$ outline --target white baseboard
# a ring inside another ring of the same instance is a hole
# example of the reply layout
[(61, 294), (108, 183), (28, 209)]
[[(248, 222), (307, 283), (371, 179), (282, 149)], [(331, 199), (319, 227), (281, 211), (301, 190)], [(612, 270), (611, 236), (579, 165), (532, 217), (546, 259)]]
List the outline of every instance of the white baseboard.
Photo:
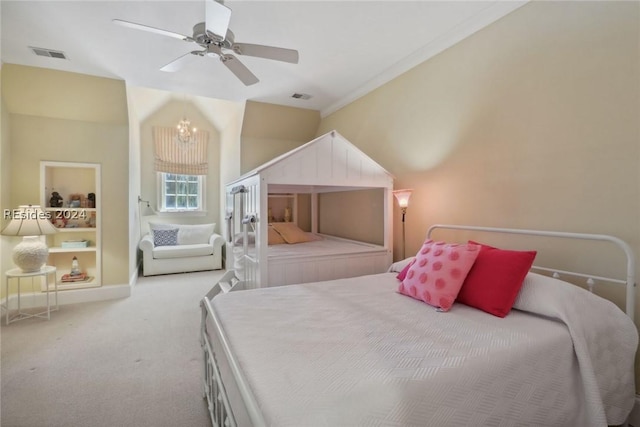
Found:
[(629, 426), (638, 427), (640, 427), (640, 395), (636, 394), (635, 403), (631, 413), (628, 420)]
[[(124, 298), (131, 296), (131, 286), (127, 284), (123, 285), (111, 285), (92, 288), (64, 290), (58, 292), (58, 301), (59, 305), (82, 303)], [(20, 300), (21, 309), (27, 309), (37, 307), (45, 307), (47, 304), (47, 293), (22, 293)], [(8, 297), (9, 307), (13, 310), (17, 308), (17, 296), (13, 294)], [(54, 295), (52, 291), (49, 295), (50, 305), (53, 307), (55, 303)], [(3, 311), (6, 310), (7, 297), (2, 300), (3, 306)]]
[(129, 282), (130, 287), (132, 288), (137, 284), (138, 276), (139, 278), (139, 273), (141, 266), (141, 262), (139, 261), (136, 266), (136, 267), (130, 277)]

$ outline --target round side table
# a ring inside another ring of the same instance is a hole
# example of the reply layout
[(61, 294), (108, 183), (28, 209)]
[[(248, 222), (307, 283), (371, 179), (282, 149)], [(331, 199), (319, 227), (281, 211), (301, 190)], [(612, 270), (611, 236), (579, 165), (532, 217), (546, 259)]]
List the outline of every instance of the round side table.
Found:
[[(49, 321), (51, 311), (55, 311), (59, 309), (58, 302), (58, 294), (57, 281), (55, 277), (56, 270), (56, 266), (44, 266), (39, 271), (33, 272), (23, 272), (18, 267), (5, 272), (5, 288), (6, 302), (5, 306), (6, 314), (6, 324), (25, 319), (35, 317), (45, 318)], [(47, 306), (46, 310), (35, 314), (25, 312), (21, 311), (21, 295), (20, 290), (22, 279), (28, 277), (32, 278), (32, 287), (33, 285), (33, 278), (41, 276), (45, 278), (45, 283)], [(17, 279), (18, 283), (18, 292), (16, 296), (17, 300), (17, 313), (10, 317), (9, 296), (9, 285), (10, 279)], [(54, 274), (54, 292), (55, 308), (51, 309), (50, 299), (49, 276)]]

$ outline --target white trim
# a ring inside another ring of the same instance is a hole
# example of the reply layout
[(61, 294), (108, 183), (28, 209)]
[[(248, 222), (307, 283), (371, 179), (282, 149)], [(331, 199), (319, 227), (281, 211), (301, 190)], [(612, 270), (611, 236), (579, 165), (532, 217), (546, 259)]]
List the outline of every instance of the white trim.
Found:
[[(96, 213), (96, 220), (95, 227), (84, 229), (58, 229), (59, 233), (90, 232), (96, 233), (92, 248), (95, 248), (95, 284), (101, 285), (103, 280), (102, 271), (102, 187), (102, 171), (100, 163), (70, 162), (42, 160), (40, 163), (40, 198), (42, 207), (49, 210), (48, 204), (47, 177), (47, 169), (66, 168), (91, 169), (95, 179), (94, 196), (95, 194), (95, 204), (94, 208), (63, 208), (61, 209), (75, 209), (81, 211), (85, 209), (89, 212)], [(71, 248), (63, 249), (50, 248), (52, 253), (59, 252), (83, 252), (84, 250), (77, 251)], [(54, 190), (51, 187), (49, 191)]]
[(517, 1), (497, 1), (474, 16), (461, 23), (447, 33), (439, 37), (390, 67), (349, 94), (321, 111), (321, 118), (325, 117), (365, 95), (436, 55), (506, 15), (526, 4), (530, 0), (521, 0)]
[[(142, 258), (140, 258), (136, 264), (136, 266), (131, 275), (129, 281), (129, 286), (132, 288), (137, 285), (137, 281), (141, 270), (140, 271), (142, 264)], [(136, 247), (136, 251), (138, 250)]]
[[(206, 180), (204, 175), (199, 175), (179, 174), (164, 172), (157, 172), (157, 185), (158, 199), (157, 208), (158, 214), (173, 215), (199, 215), (203, 216), (206, 215)], [(199, 190), (197, 195), (198, 199), (199, 207), (198, 209), (180, 209), (166, 208), (165, 201), (166, 203), (166, 175), (170, 174), (180, 176), (193, 176), (197, 177), (198, 181)]]
[[(58, 305), (64, 305), (91, 302), (115, 299), (126, 298), (131, 295), (131, 286), (127, 284), (121, 285), (110, 285), (86, 289), (65, 290), (58, 292)], [(26, 309), (38, 307), (46, 307), (47, 303), (46, 299), (47, 295), (43, 292), (35, 293), (28, 293), (21, 293), (21, 309)], [(9, 306), (13, 311), (17, 308), (16, 294), (11, 294), (8, 298)], [(2, 310), (6, 310), (7, 299), (6, 296), (3, 300)], [(50, 294), (50, 304), (54, 304), (53, 300), (54, 296)]]

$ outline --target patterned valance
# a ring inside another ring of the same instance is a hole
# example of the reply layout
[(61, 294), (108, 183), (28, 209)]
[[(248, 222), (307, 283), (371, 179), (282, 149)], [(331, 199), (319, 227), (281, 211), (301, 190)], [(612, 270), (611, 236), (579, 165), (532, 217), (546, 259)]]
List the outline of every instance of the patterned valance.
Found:
[(189, 142), (183, 142), (178, 139), (178, 132), (176, 128), (168, 127), (154, 127), (153, 129), (155, 164), (155, 171), (160, 172), (188, 175), (207, 175), (208, 171), (208, 157), (207, 153), (208, 139), (208, 132), (199, 130), (194, 134)]

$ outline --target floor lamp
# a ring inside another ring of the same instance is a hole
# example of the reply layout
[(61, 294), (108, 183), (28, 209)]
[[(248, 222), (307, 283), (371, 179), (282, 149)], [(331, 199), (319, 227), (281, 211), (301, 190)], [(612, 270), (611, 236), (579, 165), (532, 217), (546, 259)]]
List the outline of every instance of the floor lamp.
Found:
[(402, 255), (401, 259), (405, 259), (405, 217), (409, 201), (413, 189), (394, 190), (393, 193), (397, 201), (402, 213)]

